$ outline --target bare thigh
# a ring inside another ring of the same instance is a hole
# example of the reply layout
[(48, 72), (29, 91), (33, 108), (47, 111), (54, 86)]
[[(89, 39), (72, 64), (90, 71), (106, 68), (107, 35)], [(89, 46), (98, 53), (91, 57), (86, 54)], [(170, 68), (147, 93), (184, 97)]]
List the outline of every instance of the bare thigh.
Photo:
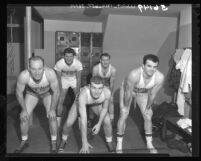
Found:
[(38, 102), (39, 99), (36, 97), (32, 95), (28, 94), (26, 94), (25, 99), (25, 104), (28, 114), (31, 115)]
[(52, 97), (52, 95), (49, 95), (43, 98), (43, 103), (45, 107), (46, 111), (46, 113), (48, 113), (50, 109), (52, 99), (51, 101)]

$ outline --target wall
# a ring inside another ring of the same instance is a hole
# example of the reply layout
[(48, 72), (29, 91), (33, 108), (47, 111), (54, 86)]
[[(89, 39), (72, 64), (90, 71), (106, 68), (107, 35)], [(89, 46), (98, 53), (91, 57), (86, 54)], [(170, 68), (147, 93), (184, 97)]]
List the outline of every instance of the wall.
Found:
[[(17, 77), (22, 70), (24, 70), (25, 66), (25, 58), (27, 58), (27, 56), (25, 52), (23, 51), (26, 51), (26, 45), (23, 44), (26, 44), (26, 36), (25, 36), (24, 43), (7, 43), (7, 94), (14, 94), (15, 90), (16, 83)], [(31, 27), (31, 45), (32, 51), (33, 53), (35, 48), (38, 49), (42, 47), (41, 32), (41, 28), (40, 23), (37, 22), (32, 20)], [(24, 27), (24, 35), (26, 35), (26, 27)], [(24, 19), (24, 22), (26, 22), (26, 19)]]
[(180, 16), (179, 33), (179, 43), (178, 47), (180, 48), (187, 47), (192, 47), (192, 16), (191, 12), (192, 14), (192, 9), (191, 5), (187, 5), (187, 7), (181, 11)]
[[(42, 30), (41, 25), (40, 23), (33, 20), (31, 22), (31, 53), (33, 53), (35, 49), (41, 49), (42, 47), (42, 42), (41, 38)], [(26, 21), (26, 17), (24, 20), (24, 34), (25, 32), (24, 38), (25, 42), (24, 40), (25, 46), (24, 50), (25, 52), (25, 58), (23, 59), (27, 60), (28, 59), (27, 56), (26, 51), (27, 53), (27, 32)], [(25, 61), (25, 67), (27, 67), (27, 61)]]
[[(117, 15), (109, 15), (108, 18), (107, 24), (105, 29), (103, 47), (103, 51), (111, 53), (111, 62), (117, 69), (117, 79), (115, 85), (115, 90), (117, 90), (125, 77), (133, 68), (136, 68), (142, 64), (142, 59), (145, 54), (154, 54), (158, 55), (160, 60), (159, 69), (166, 76), (168, 72), (169, 68), (169, 61), (172, 55), (175, 50), (176, 38), (177, 18), (173, 17), (159, 17), (139, 16)], [(170, 101), (171, 97), (171, 94), (166, 94), (163, 88), (158, 95), (156, 99), (157, 102), (160, 103), (164, 101)]]
[[(38, 55), (41, 53), (42, 53), (42, 55), (46, 61), (47, 65), (50, 67), (54, 67), (55, 63), (55, 32), (58, 31), (65, 31), (84, 32), (97, 32), (101, 33), (102, 31), (102, 23), (88, 22), (70, 21), (52, 20), (44, 20), (44, 50), (35, 50), (37, 56)], [(37, 53), (38, 52), (40, 53)]]

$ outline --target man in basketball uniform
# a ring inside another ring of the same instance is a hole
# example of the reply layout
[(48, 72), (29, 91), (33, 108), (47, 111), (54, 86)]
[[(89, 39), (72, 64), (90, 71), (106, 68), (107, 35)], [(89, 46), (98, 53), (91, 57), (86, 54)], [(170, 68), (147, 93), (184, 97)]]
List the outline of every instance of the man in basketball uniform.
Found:
[[(113, 123), (114, 117), (114, 108), (113, 101), (114, 85), (116, 77), (116, 71), (115, 67), (110, 64), (110, 55), (107, 53), (102, 53), (100, 57), (100, 63), (93, 67), (93, 70), (92, 75), (95, 76), (100, 76), (104, 81), (105, 86), (106, 86), (110, 89), (111, 93), (111, 97), (109, 105), (109, 115), (112, 123)], [(90, 115), (90, 112), (89, 113)], [(89, 117), (90, 119), (90, 116)]]
[[(55, 109), (56, 111), (56, 106), (58, 102), (60, 92), (59, 89), (58, 81), (55, 73), (54, 70), (44, 66), (44, 60), (42, 57), (38, 56), (34, 56), (29, 59), (29, 64), (28, 69), (25, 70), (20, 73), (18, 77), (16, 91), (16, 96), (19, 103), (22, 108), (20, 115), (21, 124), (20, 122), (21, 131), (21, 135), (22, 139), (21, 143), (19, 147), (15, 152), (18, 153), (22, 152), (28, 145), (28, 141), (27, 143), (28, 138), (29, 122), (30, 117), (40, 98), (42, 99), (46, 110), (48, 119), (49, 119), (51, 139), (51, 150), (53, 153), (56, 152), (57, 127), (56, 116)], [(26, 91), (25, 98), (23, 95), (24, 89)]]
[(66, 94), (70, 86), (73, 90), (75, 95), (76, 96), (80, 89), (81, 76), (81, 72), (83, 68), (82, 65), (82, 64), (79, 60), (75, 58), (76, 54), (73, 48), (66, 48), (64, 51), (64, 58), (62, 58), (59, 60), (57, 62), (54, 68), (56, 71), (59, 82), (61, 92), (59, 101), (57, 109), (57, 119), (58, 127), (60, 126), (62, 113), (63, 111), (63, 105)]
[(87, 137), (87, 108), (89, 108), (99, 117), (98, 121), (91, 130), (94, 135), (99, 133), (102, 124), (103, 122), (103, 126), (108, 149), (111, 153), (114, 149), (112, 143), (112, 127), (109, 116), (108, 112), (108, 108), (111, 95), (111, 93), (109, 89), (105, 86), (104, 87), (103, 81), (100, 77), (96, 76), (91, 78), (90, 83), (89, 85), (85, 86), (81, 89), (79, 94), (75, 100), (70, 110), (66, 121), (64, 126), (63, 127), (62, 140), (59, 147), (58, 151), (61, 152), (63, 151), (72, 126), (76, 120), (79, 114), (79, 121), (81, 133), (82, 141), (82, 147), (80, 151), (80, 153), (90, 153), (90, 152), (89, 148), (93, 148), (92, 147), (88, 142)]
[(123, 82), (121, 87), (120, 90), (120, 117), (118, 121), (117, 128), (117, 141), (116, 152), (118, 153), (122, 153), (122, 147), (123, 137), (125, 130), (126, 124), (126, 120), (128, 116), (130, 108), (130, 105), (132, 101), (132, 97), (134, 97), (135, 101), (138, 105), (143, 116), (144, 120), (144, 126), (146, 142), (147, 149), (152, 153), (157, 153), (157, 151), (153, 145), (152, 142), (152, 114), (153, 116), (152, 108), (151, 106), (154, 100), (157, 93), (162, 86), (164, 81), (164, 75), (159, 71), (157, 69), (159, 63), (159, 59), (156, 55), (148, 54), (150, 55), (145, 55), (143, 59), (143, 65), (140, 67), (136, 69), (132, 70)]

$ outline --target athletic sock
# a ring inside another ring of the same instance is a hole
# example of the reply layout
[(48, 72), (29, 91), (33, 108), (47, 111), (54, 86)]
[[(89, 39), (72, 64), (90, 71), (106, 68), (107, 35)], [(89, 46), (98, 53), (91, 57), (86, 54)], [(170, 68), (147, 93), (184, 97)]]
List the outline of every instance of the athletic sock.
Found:
[(123, 136), (124, 135), (121, 135), (117, 134), (117, 143), (116, 150), (122, 150)]
[(152, 134), (145, 134), (146, 142), (147, 147), (150, 151), (152, 153), (157, 153), (157, 151), (153, 145), (152, 142), (153, 138), (152, 140)]
[(68, 137), (68, 135), (62, 134), (62, 140), (66, 142)]
[(22, 136), (22, 141), (27, 141), (28, 140), (28, 136), (26, 135), (27, 136)]

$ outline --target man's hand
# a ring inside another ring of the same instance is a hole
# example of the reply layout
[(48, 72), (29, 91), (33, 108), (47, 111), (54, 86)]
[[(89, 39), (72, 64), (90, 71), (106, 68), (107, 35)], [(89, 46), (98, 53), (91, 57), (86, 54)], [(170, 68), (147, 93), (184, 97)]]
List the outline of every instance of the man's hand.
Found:
[(87, 142), (86, 144), (83, 144), (81, 150), (80, 148), (80, 153), (90, 153), (90, 148), (94, 148)]
[(23, 122), (24, 121), (28, 120), (28, 112), (26, 110), (22, 110), (22, 112), (20, 114), (20, 118)]
[(94, 135), (98, 134), (98, 133), (100, 130), (100, 126), (101, 125), (97, 124), (92, 128), (92, 132)]
[(55, 110), (49, 110), (48, 114), (47, 112), (47, 117), (51, 119), (55, 119), (56, 118), (56, 114)]

